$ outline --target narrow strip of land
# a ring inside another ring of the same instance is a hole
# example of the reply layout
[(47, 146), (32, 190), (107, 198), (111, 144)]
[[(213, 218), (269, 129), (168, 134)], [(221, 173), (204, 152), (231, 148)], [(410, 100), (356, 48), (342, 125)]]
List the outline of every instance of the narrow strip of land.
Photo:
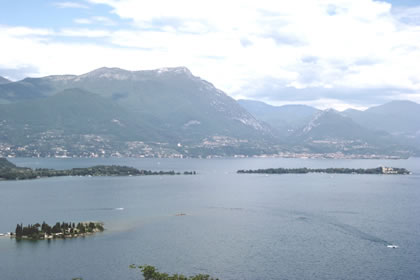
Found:
[(260, 174), (298, 174), (317, 173), (340, 174), (389, 174), (402, 175), (411, 174), (408, 170), (404, 168), (386, 167), (369, 168), (365, 169), (361, 168), (325, 168), (321, 169), (319, 168), (315, 169), (311, 168), (305, 168), (269, 168), (265, 169), (245, 170), (238, 170), (237, 173), (244, 174), (244, 173), (255, 174), (253, 173)]
[(33, 179), (45, 177), (72, 176), (130, 176), (153, 175), (196, 175), (195, 171), (176, 172), (174, 171), (162, 171), (140, 170), (133, 167), (113, 165), (100, 165), (84, 168), (74, 168), (67, 170), (45, 169), (46, 168), (33, 169), (25, 167), (19, 167), (4, 158), (0, 158), (0, 180), (14, 180)]

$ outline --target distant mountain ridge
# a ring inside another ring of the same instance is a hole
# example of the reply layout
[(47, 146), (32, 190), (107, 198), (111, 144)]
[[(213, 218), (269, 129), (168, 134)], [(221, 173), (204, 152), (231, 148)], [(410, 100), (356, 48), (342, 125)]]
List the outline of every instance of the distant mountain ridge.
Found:
[(12, 82), (11, 81), (1, 76), (0, 77), (0, 84), (4, 84)]
[(393, 101), (377, 106), (369, 108), (366, 111), (350, 110), (343, 111), (343, 115), (350, 117), (356, 122), (370, 128), (380, 129), (394, 134), (409, 133), (420, 133), (420, 104), (411, 101), (400, 100), (396, 101)]
[(241, 99), (243, 100), (238, 100), (238, 103), (247, 110), (258, 119), (265, 122), (269, 125), (276, 130), (280, 137), (284, 137), (289, 135), (293, 133), (296, 129), (304, 125), (311, 119), (314, 114), (321, 111), (317, 109), (306, 105), (293, 105), (273, 106), (260, 101), (249, 100), (245, 100)]
[[(409, 101), (394, 101), (362, 111), (351, 109), (341, 112), (329, 109), (323, 111), (304, 105), (271, 106), (262, 102), (245, 100), (238, 100), (240, 104), (251, 112), (256, 118), (266, 122), (276, 130), (281, 132), (282, 140), (295, 150), (304, 150), (323, 153), (335, 151), (357, 153), (392, 153), (396, 151), (407, 154), (413, 153), (418, 154), (420, 143), (420, 104)], [(285, 114), (289, 108), (293, 108), (291, 113)]]
[(309, 122), (303, 127), (295, 132), (291, 137), (292, 140), (311, 150), (319, 152), (331, 152), (338, 151), (343, 152), (362, 153), (362, 154), (375, 152), (376, 153), (385, 153), (387, 148), (389, 152), (395, 149), (399, 149), (401, 145), (398, 144), (392, 136), (385, 132), (377, 131), (361, 126), (348, 117), (344, 116), (339, 112), (331, 109), (317, 112)]

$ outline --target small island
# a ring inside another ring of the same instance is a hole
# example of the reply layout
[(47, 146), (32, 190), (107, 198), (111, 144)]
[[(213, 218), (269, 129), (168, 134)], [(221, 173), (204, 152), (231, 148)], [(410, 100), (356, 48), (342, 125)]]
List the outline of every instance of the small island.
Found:
[(196, 171), (186, 171), (182, 173), (173, 171), (161, 171), (141, 170), (127, 166), (109, 165), (111, 166), (104, 165), (100, 165), (84, 168), (74, 168), (67, 170), (60, 170), (41, 168), (37, 169), (33, 169), (25, 167), (18, 167), (5, 158), (0, 158), (0, 180), (16, 180), (33, 179), (45, 177), (72, 176), (131, 176), (154, 175), (196, 175)]
[(80, 222), (76, 224), (63, 222), (60, 224), (58, 221), (54, 226), (50, 226), (44, 222), (41, 224), (37, 223), (33, 225), (24, 226), (21, 224), (17, 224), (16, 228), (14, 233), (10, 233), (10, 237), (19, 240), (23, 239), (34, 240), (64, 239), (69, 238), (83, 237), (104, 231), (104, 224), (101, 222)]
[(358, 169), (352, 168), (326, 168), (322, 169), (302, 168), (270, 168), (266, 169), (246, 170), (238, 170), (237, 173), (244, 174), (242, 173), (259, 174), (298, 174), (317, 173), (340, 174), (387, 174), (402, 175), (411, 174), (408, 170), (404, 168), (386, 167), (379, 167), (375, 168), (369, 168), (365, 169), (359, 168)]

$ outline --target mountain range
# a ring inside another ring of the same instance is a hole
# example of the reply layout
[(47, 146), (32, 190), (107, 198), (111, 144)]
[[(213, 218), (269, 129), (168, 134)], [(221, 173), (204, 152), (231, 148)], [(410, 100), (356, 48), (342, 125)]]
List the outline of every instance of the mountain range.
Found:
[(330, 109), (322, 111), (306, 105), (295, 105), (273, 106), (259, 101), (245, 100), (237, 100), (240, 104), (257, 118), (265, 122), (274, 129), (276, 134), (291, 147), (295, 150), (304, 150), (323, 153), (338, 151), (346, 153), (365, 154), (373, 153), (378, 154), (418, 154), (418, 148), (420, 144), (420, 104), (409, 101), (394, 101), (362, 111), (351, 109), (340, 112)]
[(406, 156), (418, 154), (419, 132), (419, 104), (407, 101), (395, 101), (363, 111), (349, 110), (342, 112), (331, 110), (322, 111), (305, 105), (272, 106), (259, 101), (243, 100), (236, 101), (207, 81), (194, 75), (185, 66), (142, 71), (129, 71), (117, 68), (101, 68), (82, 75), (57, 75), (38, 78), (28, 78), (15, 82), (0, 77), (0, 156), (104, 156), (191, 157), (274, 154), (283, 153), (317, 153), (376, 154)]
[(344, 111), (343, 115), (350, 117), (356, 122), (370, 128), (383, 130), (395, 135), (416, 135), (420, 130), (420, 123), (419, 119), (420, 113), (420, 105), (413, 102), (401, 100), (402, 101), (392, 101), (382, 105), (369, 108), (365, 111), (361, 111), (352, 109)]
[(270, 125), (276, 135), (280, 137), (288, 136), (294, 133), (296, 129), (302, 127), (310, 121), (317, 112), (321, 112), (318, 109), (304, 105), (295, 105), (273, 106), (260, 101), (248, 100), (238, 100), (239, 104), (257, 118), (262, 121)]
[[(60, 154), (65, 155), (81, 154), (85, 156), (94, 155), (109, 155), (122, 153), (126, 155), (166, 156), (175, 154), (196, 156), (216, 154), (225, 155), (240, 153), (259, 153), (269, 151), (273, 140), (270, 128), (256, 119), (233, 99), (207, 81), (195, 76), (186, 67), (178, 67), (144, 71), (129, 71), (116, 68), (101, 68), (80, 76), (71, 75), (51, 76), (40, 78), (27, 78), (21, 81), (0, 84), (0, 126), (3, 131), (0, 140), (4, 148), (16, 150), (18, 146), (24, 155), (29, 148), (31, 155), (44, 155), (57, 154), (56, 147), (60, 147)], [(31, 146), (26, 150), (25, 145)]]

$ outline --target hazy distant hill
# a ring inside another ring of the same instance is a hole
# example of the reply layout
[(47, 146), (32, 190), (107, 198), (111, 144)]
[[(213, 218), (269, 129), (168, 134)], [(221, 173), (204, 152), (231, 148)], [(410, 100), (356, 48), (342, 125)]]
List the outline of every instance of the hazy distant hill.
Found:
[(384, 132), (373, 131), (358, 124), (348, 117), (342, 116), (339, 112), (329, 108), (328, 110), (317, 112), (307, 124), (295, 132), (293, 136), (301, 139), (305, 141), (310, 139), (313, 140), (334, 139), (347, 140), (360, 140), (366, 142), (378, 140), (379, 137), (385, 137), (390, 136)]
[(370, 108), (364, 111), (352, 110), (347, 110), (343, 112), (343, 115), (350, 117), (356, 122), (369, 128), (373, 129), (382, 130), (392, 134), (397, 138), (399, 142), (407, 146), (411, 146), (418, 151), (420, 146), (420, 104), (409, 101), (391, 101), (391, 102), (378, 106)]
[(332, 138), (347, 139), (358, 139), (365, 138), (369, 136), (372, 136), (372, 132), (368, 129), (361, 126), (356, 123), (350, 118), (342, 116), (339, 112), (332, 109), (328, 109), (328, 110), (317, 112), (308, 123), (299, 130), (295, 132), (295, 136), (296, 136), (314, 139)]
[(5, 78), (0, 76), (0, 84), (5, 84), (10, 82), (11, 81)]
[(409, 133), (413, 134), (420, 133), (420, 104), (409, 101), (391, 101), (391, 102), (378, 106), (370, 108), (364, 111), (352, 110), (347, 110), (343, 112), (343, 115), (350, 117), (356, 122), (370, 128), (380, 129), (394, 134)]
[(315, 108), (309, 106), (303, 105), (294, 105), (274, 106), (267, 104), (263, 102), (250, 100), (238, 100), (239, 104), (248, 111), (259, 120), (264, 121), (277, 131), (278, 135), (282, 137), (287, 136), (295, 132), (299, 128), (305, 125), (319, 110)]
[[(387, 154), (403, 154), (418, 153), (418, 149), (409, 138), (393, 136), (380, 126), (364, 126), (365, 120), (358, 122), (349, 116), (351, 114), (365, 113), (355, 110), (348, 110), (342, 113), (331, 109), (322, 111), (309, 106), (299, 105), (272, 106), (262, 102), (247, 100), (239, 100), (238, 102), (258, 119), (267, 123), (274, 129), (279, 137), (279, 142), (287, 145), (287, 147), (295, 151), (304, 151), (321, 153), (330, 152), (338, 152), (360, 154), (378, 153)], [(420, 114), (410, 114), (412, 118), (410, 123), (414, 125), (413, 119), (419, 121)], [(388, 108), (382, 108), (384, 115), (388, 114)], [(394, 108), (395, 113), (403, 108)], [(401, 119), (397, 119), (397, 123), (401, 121)], [(371, 111), (375, 111), (374, 107)]]
[(51, 95), (59, 91), (59, 89), (55, 89), (52, 84), (46, 81), (41, 78), (27, 78), (20, 81), (0, 84), (0, 103), (9, 103), (41, 98)]
[(316, 113), (312, 119), (304, 126), (295, 132), (291, 137), (296, 143), (300, 143), (305, 147), (313, 151), (322, 152), (334, 152), (339, 151), (344, 153), (365, 154), (374, 153), (381, 154), (392, 153), (403, 154), (410, 154), (409, 149), (392, 136), (386, 132), (369, 129), (358, 124), (348, 117), (343, 116), (337, 111), (330, 109)]

